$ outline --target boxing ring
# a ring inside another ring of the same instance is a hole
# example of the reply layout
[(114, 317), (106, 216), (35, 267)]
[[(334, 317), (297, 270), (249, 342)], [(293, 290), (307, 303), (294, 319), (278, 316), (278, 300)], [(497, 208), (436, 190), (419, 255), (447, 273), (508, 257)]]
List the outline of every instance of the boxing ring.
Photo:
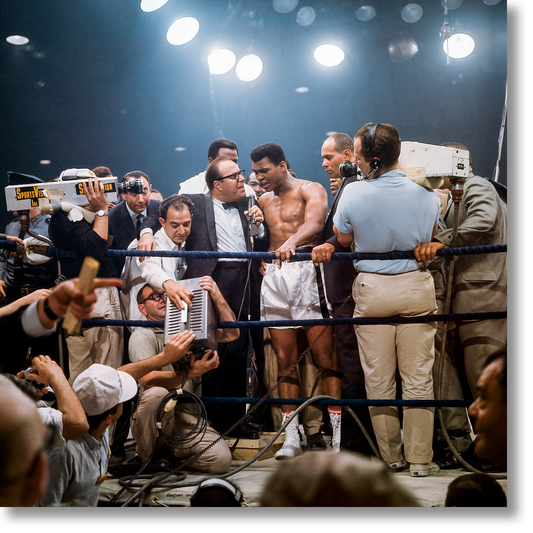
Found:
[[(459, 407), (468, 407), (472, 400), (417, 400), (339, 399), (323, 395), (307, 399), (269, 398), (272, 392), (287, 375), (291, 373), (304, 356), (305, 352), (299, 356), (295, 364), (262, 398), (201, 398), (203, 403), (221, 403), (246, 404), (251, 406), (243, 418), (237, 422), (223, 434), (221, 438), (238, 426), (261, 405), (269, 405), (281, 404), (298, 406), (291, 417), (285, 422), (272, 438), (271, 443), (260, 452), (251, 460), (224, 475), (202, 477), (192, 482), (184, 482), (180, 472), (197, 457), (208, 450), (211, 446), (188, 459), (173, 471), (147, 480), (139, 485), (132, 484), (138, 476), (142, 480), (141, 471), (131, 479), (125, 479), (121, 490), (111, 499), (111, 503), (118, 502), (120, 496), (128, 487), (130, 491), (137, 489), (132, 496), (127, 499), (123, 506), (128, 506), (138, 499), (141, 506), (143, 499), (143, 495), (158, 487), (172, 487), (173, 489), (195, 485), (210, 477), (227, 478), (245, 469), (267, 452), (268, 448), (283, 432), (292, 419), (311, 403), (321, 406), (339, 406), (347, 410), (366, 434), (364, 428), (350, 407), (367, 406)], [(333, 326), (337, 324), (349, 324), (368, 325), (394, 323), (449, 322), (461, 323), (494, 319), (507, 319), (507, 310), (489, 312), (432, 314), (414, 317), (396, 316), (384, 318), (330, 318), (295, 321), (249, 321), (219, 322), (218, 328), (263, 328), (283, 326)], [(107, 255), (113, 257), (125, 257), (129, 256), (144, 257), (188, 257), (216, 259), (223, 258), (264, 260), (270, 262), (276, 257), (274, 252), (246, 252), (240, 253), (173, 251), (108, 250)], [(414, 251), (397, 251), (386, 253), (332, 253), (331, 260), (344, 260), (365, 259), (375, 260), (398, 259), (415, 259)], [(437, 256), (450, 257), (475, 254), (507, 253), (507, 244), (497, 245), (455, 248), (445, 248), (437, 251)], [(92, 319), (82, 321), (82, 328), (113, 326), (164, 328), (164, 322)], [(49, 245), (42, 251), (46, 256), (59, 259), (77, 258), (76, 254)], [(298, 253), (290, 257), (292, 261), (312, 260), (311, 253)], [(0, 240), (0, 248), (15, 252), (16, 246), (14, 242)], [(376, 448), (372, 445), (377, 457), (383, 462)], [(494, 476), (506, 480), (506, 476)], [(157, 505), (154, 499), (151, 504)], [(471, 471), (477, 471), (470, 466)]]

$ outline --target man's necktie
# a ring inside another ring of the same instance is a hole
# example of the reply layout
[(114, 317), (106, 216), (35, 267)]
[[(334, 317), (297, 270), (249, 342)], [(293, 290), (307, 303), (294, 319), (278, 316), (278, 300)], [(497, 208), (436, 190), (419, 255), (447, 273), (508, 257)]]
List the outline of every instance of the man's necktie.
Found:
[(237, 202), (227, 202), (222, 204), (224, 208), (224, 209), (228, 209), (232, 207), (238, 208), (237, 207)]
[(139, 233), (142, 222), (144, 220), (144, 216), (143, 214), (139, 214), (137, 215), (136, 226), (136, 231), (137, 235)]

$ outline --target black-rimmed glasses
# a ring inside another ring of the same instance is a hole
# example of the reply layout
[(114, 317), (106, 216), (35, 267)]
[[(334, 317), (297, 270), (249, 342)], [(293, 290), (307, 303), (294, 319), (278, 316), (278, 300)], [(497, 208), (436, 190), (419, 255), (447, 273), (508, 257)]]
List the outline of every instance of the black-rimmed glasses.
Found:
[(139, 305), (144, 304), (147, 300), (151, 300), (155, 302), (157, 302), (162, 298), (166, 298), (166, 293), (151, 293), (151, 294), (139, 303)]
[(218, 178), (218, 181), (224, 180), (225, 179), (238, 180), (242, 175), (243, 179), (245, 175), (245, 171), (244, 169), (240, 169), (239, 171), (224, 177)]

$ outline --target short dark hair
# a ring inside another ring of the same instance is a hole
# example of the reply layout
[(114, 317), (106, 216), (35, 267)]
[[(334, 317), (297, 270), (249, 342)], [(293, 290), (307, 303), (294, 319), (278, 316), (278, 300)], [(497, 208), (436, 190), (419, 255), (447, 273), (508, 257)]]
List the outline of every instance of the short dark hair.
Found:
[(211, 143), (208, 149), (208, 158), (213, 160), (217, 158), (219, 153), (220, 149), (225, 148), (230, 150), (234, 150), (238, 152), (237, 144), (235, 142), (225, 139), (217, 139)]
[(144, 298), (142, 296), (144, 291), (147, 287), (151, 288), (151, 286), (149, 283), (145, 283), (137, 293), (136, 300), (138, 305), (140, 305)]
[(445, 502), (445, 507), (507, 507), (507, 498), (503, 489), (499, 483), (493, 477), (483, 473), (476, 473), (462, 475), (454, 479), (448, 486)]
[(289, 168), (285, 154), (282, 148), (278, 144), (272, 143), (263, 143), (253, 149), (250, 153), (250, 157), (253, 162), (257, 162), (265, 158), (267, 158), (270, 162), (276, 166), (280, 165), (283, 160), (286, 164), (288, 169)]
[(126, 181), (130, 181), (130, 177), (132, 179), (140, 179), (145, 178), (148, 182), (148, 184), (151, 184), (150, 179), (147, 174), (141, 171), (133, 171), (129, 172), (124, 175), (123, 182)]
[(206, 170), (205, 179), (207, 185), (209, 190), (212, 191), (214, 187), (214, 181), (219, 180), (222, 178), (219, 168), (220, 163), (224, 161), (230, 161), (230, 159), (226, 157), (218, 158), (210, 162)]
[(119, 404), (118, 404), (103, 413), (96, 415), (86, 415), (89, 426), (92, 431), (97, 428), (101, 423), (108, 415), (117, 413)]
[(354, 142), (351, 136), (345, 133), (334, 133), (329, 138), (333, 139), (334, 143), (334, 148), (338, 153), (342, 153), (344, 150), (348, 150), (353, 153), (354, 149)]
[(373, 154), (370, 148), (370, 144), (369, 125), (372, 123), (368, 123), (357, 132), (355, 138), (361, 138), (361, 154), (367, 159), (378, 158), (381, 163), (381, 167), (384, 168), (391, 166), (397, 162), (399, 158), (401, 150), (401, 140), (398, 132), (396, 128), (389, 124), (378, 124), (375, 131), (374, 142), (374, 147)]
[(163, 200), (160, 205), (159, 212), (159, 216), (166, 221), (168, 210), (171, 207), (178, 211), (182, 211), (186, 207), (192, 215), (194, 204), (187, 196), (178, 194), (174, 194), (169, 197)]
[(112, 174), (109, 168), (105, 166), (98, 166), (93, 169), (92, 170), (97, 177), (108, 177), (112, 176)]

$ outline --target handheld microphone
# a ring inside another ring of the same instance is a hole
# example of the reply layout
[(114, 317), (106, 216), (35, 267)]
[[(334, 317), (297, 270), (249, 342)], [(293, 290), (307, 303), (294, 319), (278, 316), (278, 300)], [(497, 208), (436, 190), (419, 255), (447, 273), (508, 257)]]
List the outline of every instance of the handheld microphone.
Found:
[(254, 215), (250, 215), (250, 211), (251, 209), (254, 205), (254, 200), (253, 196), (248, 196), (248, 215), (249, 227), (250, 237), (254, 237), (258, 235), (258, 228), (256, 225), (255, 221), (255, 217)]

